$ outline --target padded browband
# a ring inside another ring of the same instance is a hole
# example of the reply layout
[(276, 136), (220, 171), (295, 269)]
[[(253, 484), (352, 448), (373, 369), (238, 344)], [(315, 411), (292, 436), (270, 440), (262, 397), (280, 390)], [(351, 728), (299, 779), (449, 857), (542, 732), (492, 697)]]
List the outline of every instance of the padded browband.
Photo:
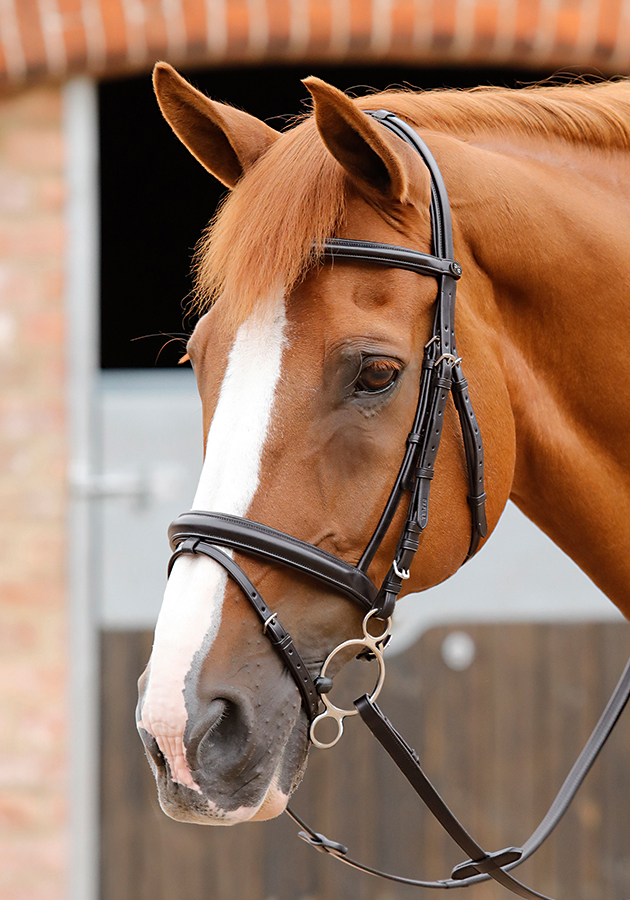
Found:
[(379, 264), (387, 267), (405, 269), (419, 274), (433, 276), (450, 275), (457, 279), (461, 278), (462, 268), (455, 260), (441, 258), (404, 247), (367, 241), (331, 238), (326, 240), (323, 246), (323, 255), (333, 260), (337, 258), (374, 264)]
[(171, 548), (175, 551), (180, 543), (190, 538), (195, 538), (200, 541), (227, 547), (286, 566), (323, 583), (357, 603), (368, 612), (371, 608), (379, 590), (364, 572), (319, 548), (263, 524), (227, 514), (192, 510), (180, 515), (169, 526), (168, 534)]

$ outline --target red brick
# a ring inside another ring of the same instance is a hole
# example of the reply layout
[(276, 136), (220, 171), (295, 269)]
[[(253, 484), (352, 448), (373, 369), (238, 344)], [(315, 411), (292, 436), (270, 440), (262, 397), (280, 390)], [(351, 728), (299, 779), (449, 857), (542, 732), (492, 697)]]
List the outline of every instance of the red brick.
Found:
[(37, 638), (37, 631), (36, 627), (33, 623), (0, 621), (0, 653), (7, 655), (17, 652), (20, 653), (31, 650), (36, 646)]
[(329, 45), (331, 39), (332, 25), (332, 18), (331, 3), (320, 0), (321, 1), (310, 5), (311, 36), (310, 47), (316, 52), (322, 48)]
[(563, 47), (570, 48), (574, 46), (579, 32), (582, 10), (582, 4), (581, 0), (563, 0), (558, 11), (555, 42), (558, 47)]
[(61, 344), (65, 337), (65, 315), (61, 309), (48, 312), (44, 311), (31, 314), (23, 318), (24, 338), (26, 343), (34, 345), (50, 344), (55, 345)]
[(65, 274), (61, 266), (57, 265), (41, 274), (42, 292), (42, 299), (46, 301), (54, 300), (58, 300), (63, 297), (63, 293)]
[(598, 44), (607, 49), (612, 49), (616, 42), (619, 33), (621, 12), (622, 8), (622, 0), (609, 0), (605, 3), (602, 3), (600, 8), (599, 23)]
[(433, 26), (433, 45), (436, 50), (446, 50), (454, 37), (456, 24), (456, 4), (455, 0), (441, 0), (438, 2), (434, 3)]
[(2, 386), (0, 397), (0, 691), (0, 894), (2, 900), (63, 898), (66, 888), (66, 841), (67, 689), (68, 667), (65, 570), (66, 539), (65, 440), (65, 407), (63, 273), (65, 237), (63, 207), (63, 151), (59, 89), (47, 88), (26, 91), (0, 100), (0, 359)]
[[(105, 39), (104, 58), (90, 63), (87, 57), (87, 44), (101, 41), (101, 32), (88, 36), (80, 12), (80, 0), (59, 0), (63, 27), (62, 41), (69, 71), (80, 72), (93, 65), (95, 74), (123, 74), (131, 67), (148, 69), (153, 60), (164, 56), (181, 64), (215, 63), (216, 52), (207, 38), (206, 7), (202, 0), (183, 0), (181, 15), (176, 4), (171, 10), (154, 0), (139, 0), (133, 8), (142, 10), (135, 25), (125, 18), (121, 0), (101, 0), (101, 15)], [(438, 56), (444, 62), (492, 62), (494, 58), (497, 5), (485, 0), (480, 0), (470, 13), (477, 26), (474, 35), (461, 35), (454, 41), (457, 20), (451, 0), (426, 4), (426, 32), (435, 36), (434, 49), (426, 49), (418, 62), (429, 63)], [(558, 10), (539, 21), (537, 17), (539, 0), (515, 0), (518, 4), (517, 26), (513, 41), (509, 38), (505, 43), (514, 47), (512, 59), (522, 64), (542, 62), (532, 55), (534, 39), (542, 36), (544, 47), (551, 47), (555, 38), (554, 63), (574, 63), (573, 50), (585, 9), (581, 0), (561, 0)], [(295, 51), (289, 46), (290, 8), (287, 0), (268, 0), (269, 33), (260, 46), (250, 36), (250, 10), (248, 0), (227, 0), (228, 35), (227, 58), (232, 63), (244, 60), (290, 57)], [(304, 52), (315, 60), (337, 55), (341, 59), (349, 59), (358, 53), (369, 59), (370, 51), (369, 23), (372, 17), (372, 0), (349, 0), (352, 11), (352, 22), (348, 31), (331, 36), (330, 29), (335, 17), (331, 7), (336, 0), (310, 0), (308, 15), (311, 25), (308, 46)], [(23, 32), (27, 78), (37, 79), (48, 73), (55, 60), (48, 60), (42, 36), (39, 4), (34, 0), (21, 0), (17, 5)], [(394, 0), (391, 46), (379, 49), (379, 58), (407, 60), (418, 13), (418, 5), (398, 3)], [(599, 0), (601, 30), (599, 41), (577, 62), (586, 66), (605, 61), (620, 36), (609, 23), (618, 21), (619, 0)], [(0, 46), (0, 81), (6, 75), (7, 62)], [(523, 12), (529, 5), (531, 14)]]
[(64, 165), (64, 150), (62, 136), (58, 127), (43, 128), (36, 125), (30, 127), (25, 125), (19, 128), (12, 128), (8, 135), (4, 136), (0, 150), (3, 158), (8, 164), (27, 172), (31, 171), (42, 172), (58, 172)]
[(0, 214), (22, 212), (30, 208), (34, 192), (31, 179), (21, 173), (12, 171), (4, 168), (0, 173)]
[(16, 831), (39, 830), (48, 826), (58, 824), (65, 811), (64, 805), (57, 800), (54, 795), (41, 792), (25, 794), (20, 792), (5, 789), (0, 795), (0, 835), (5, 839)]
[(63, 24), (63, 37), (67, 58), (74, 61), (72, 68), (86, 62), (87, 47), (86, 38), (81, 6), (81, 0), (57, 0)]
[(44, 834), (25, 837), (17, 836), (0, 844), (0, 896), (5, 900), (45, 900), (62, 899), (60, 880), (67, 862), (65, 842), (58, 837)]
[(57, 88), (46, 86), (41, 86), (27, 91), (20, 91), (12, 95), (0, 98), (0, 122), (5, 127), (7, 122), (35, 122), (42, 126), (47, 123), (58, 124), (62, 113), (61, 93)]
[(184, 15), (187, 40), (189, 45), (196, 45), (205, 44), (205, 39), (207, 27), (207, 5), (201, 0), (187, 0), (182, 4)]
[(0, 587), (0, 608), (14, 606), (31, 609), (39, 616), (42, 609), (50, 608), (57, 609), (63, 609), (66, 600), (65, 593), (60, 585), (47, 580), (38, 581), (30, 579), (26, 584), (20, 581), (4, 582)]
[(22, 0), (14, 6), (18, 18), (23, 52), (27, 68), (33, 72), (40, 75), (45, 73), (47, 68), (46, 50), (42, 32), (39, 6), (36, 0)]
[(496, 35), (498, 16), (498, 12), (496, 0), (489, 2), (481, 0), (477, 4), (475, 14), (475, 38), (477, 43), (481, 42), (486, 46), (490, 46)]
[(111, 0), (101, 5), (103, 26), (107, 48), (108, 55), (115, 65), (122, 67), (128, 63), (127, 30), (121, 0)]
[[(0, 259), (0, 302), (5, 307), (10, 304), (13, 309), (22, 309), (27, 308), (37, 300), (41, 292), (41, 281), (31, 267), (25, 269), (17, 265), (12, 261)], [(0, 228), (3, 220), (0, 216)]]
[(410, 0), (399, 0), (394, 5), (392, 16), (393, 42), (397, 49), (408, 54), (414, 34), (418, 9), (415, 3)]
[(63, 254), (65, 234), (64, 227), (57, 217), (48, 217), (25, 222), (0, 222), (0, 257), (36, 257), (43, 254), (54, 256), (58, 258)]
[(45, 177), (39, 180), (36, 187), (36, 195), (39, 208), (46, 211), (62, 212), (66, 196), (66, 186), (63, 178), (51, 176), (52, 177)]

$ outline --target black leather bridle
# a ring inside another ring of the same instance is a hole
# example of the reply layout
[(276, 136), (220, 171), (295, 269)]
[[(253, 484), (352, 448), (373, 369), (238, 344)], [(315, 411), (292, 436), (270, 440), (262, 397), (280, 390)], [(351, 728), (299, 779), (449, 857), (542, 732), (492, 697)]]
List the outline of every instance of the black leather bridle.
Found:
[[(323, 674), (313, 678), (292, 640), (242, 568), (220, 547), (228, 548), (297, 571), (358, 604), (367, 615), (388, 621), (419, 545), (419, 539), (428, 522), (429, 494), (448, 396), (451, 392), (461, 422), (468, 476), (468, 502), (471, 512), (471, 539), (466, 560), (473, 556), (486, 533), (483, 444), (456, 349), (454, 320), (456, 284), (463, 271), (454, 259), (450, 209), (444, 181), (430, 150), (409, 125), (387, 110), (367, 112), (418, 152), (429, 170), (431, 178), (432, 255), (401, 247), (367, 241), (328, 239), (323, 246), (324, 259), (358, 261), (408, 270), (435, 278), (438, 286), (432, 335), (425, 347), (417, 406), (399, 473), (378, 523), (357, 567), (310, 544), (258, 522), (222, 513), (191, 511), (180, 515), (168, 529), (173, 552), (169, 565), (169, 575), (175, 560), (183, 554), (202, 554), (220, 563), (241, 589), (259, 617), (267, 637), (295, 680), (312, 730), (319, 711), (321, 696), (331, 690), (332, 680)], [(308, 843), (360, 870), (406, 884), (430, 888), (458, 888), (491, 878), (521, 897), (549, 899), (517, 881), (506, 871), (523, 862), (540, 846), (560, 820), (630, 697), (630, 661), (603, 715), (543, 821), (523, 847), (487, 853), (467, 832), (426, 778), (416, 755), (375, 704), (375, 693), (355, 701), (356, 710), (448, 833), (470, 858), (454, 869), (449, 880), (421, 881), (383, 873), (349, 859), (345, 847), (315, 832), (290, 810), (289, 814), (304, 829), (300, 834)], [(391, 567), (378, 588), (367, 575), (370, 565), (406, 495), (409, 503)], [(365, 645), (383, 662), (378, 644), (370, 639), (364, 622)]]

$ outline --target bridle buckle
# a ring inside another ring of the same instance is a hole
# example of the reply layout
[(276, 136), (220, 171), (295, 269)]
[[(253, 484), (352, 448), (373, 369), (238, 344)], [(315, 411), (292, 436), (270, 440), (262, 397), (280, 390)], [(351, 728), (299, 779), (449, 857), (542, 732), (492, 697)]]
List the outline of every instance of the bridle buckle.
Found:
[(406, 580), (410, 578), (410, 573), (408, 569), (399, 569), (396, 559), (394, 559), (393, 564), (393, 569), (395, 574), (398, 578), (402, 580)]
[(452, 368), (460, 364), (463, 358), (464, 357), (456, 357), (450, 353), (442, 353), (438, 358), (433, 364), (434, 369), (440, 362), (445, 360), (449, 361)]

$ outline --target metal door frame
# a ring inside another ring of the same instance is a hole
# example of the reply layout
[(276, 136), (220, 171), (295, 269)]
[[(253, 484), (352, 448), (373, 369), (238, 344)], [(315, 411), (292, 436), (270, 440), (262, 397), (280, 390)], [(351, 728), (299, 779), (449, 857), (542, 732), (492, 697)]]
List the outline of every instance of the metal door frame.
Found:
[(99, 648), (94, 587), (97, 583), (93, 511), (88, 492), (80, 489), (89, 481), (97, 445), (94, 395), (98, 369), (99, 247), (98, 97), (96, 83), (86, 76), (69, 80), (63, 87), (63, 126), (66, 154), (66, 221), (67, 233), (66, 256), (67, 393), (69, 466), (68, 470), (69, 500), (67, 539), (67, 564), (69, 599), (69, 645), (70, 667), (68, 698), (70, 719), (69, 736), (70, 851), (69, 900), (97, 900), (99, 877)]

